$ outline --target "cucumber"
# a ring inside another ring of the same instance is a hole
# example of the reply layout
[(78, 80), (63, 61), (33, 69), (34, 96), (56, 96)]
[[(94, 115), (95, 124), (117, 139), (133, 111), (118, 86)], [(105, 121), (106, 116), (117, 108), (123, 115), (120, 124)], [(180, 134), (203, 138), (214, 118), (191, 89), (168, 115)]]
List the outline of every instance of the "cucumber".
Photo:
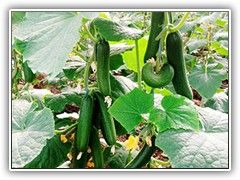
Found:
[(98, 130), (94, 127), (93, 126), (90, 140), (90, 143), (91, 151), (92, 155), (95, 169), (96, 168), (103, 168), (104, 166), (103, 152), (99, 138), (98, 134)]
[(183, 44), (181, 36), (179, 32), (174, 32), (168, 34), (166, 42), (167, 60), (169, 64), (173, 67), (174, 71), (174, 76), (172, 81), (174, 88), (176, 92), (177, 93), (190, 99), (194, 98), (193, 97), (192, 91), (189, 84), (186, 73), (186, 69), (185, 60), (183, 54)]
[(147, 164), (150, 161), (151, 157), (155, 151), (156, 150), (155, 141), (155, 137), (152, 137), (152, 145), (151, 147), (146, 144), (143, 147), (134, 159), (133, 159), (124, 167), (127, 168), (140, 168)]
[(33, 82), (33, 80), (34, 80), (36, 76), (29, 67), (27, 63), (27, 62), (26, 60), (23, 64), (23, 70), (24, 76), (24, 80), (29, 83)]
[(149, 38), (146, 50), (144, 57), (144, 61), (145, 63), (151, 58), (152, 58), (156, 59), (156, 55), (158, 51), (159, 47), (160, 40), (158, 40), (156, 41), (155, 39), (159, 34), (162, 31), (164, 22), (164, 12), (152, 12), (151, 19), (151, 28), (149, 36)]
[(110, 52), (110, 47), (108, 42), (104, 40), (101, 40), (96, 44), (95, 49), (95, 55), (97, 62), (97, 79), (98, 87), (101, 93), (105, 96), (110, 96), (111, 94), (110, 75), (109, 71), (110, 69), (110, 58), (109, 60)]
[(88, 95), (86, 95), (83, 99), (81, 104), (80, 111), (80, 116), (78, 122), (76, 136), (76, 143), (77, 147), (80, 152), (84, 152), (87, 150), (89, 141), (90, 134), (92, 126), (93, 108), (94, 107), (93, 100), (92, 96)]
[(149, 62), (145, 64), (142, 69), (142, 78), (145, 83), (151, 87), (156, 88), (161, 88), (169, 84), (172, 80), (174, 75), (174, 71), (171, 65), (167, 63), (164, 64), (161, 68), (159, 73), (157, 75), (154, 71), (153, 63)]
[(109, 113), (108, 110), (107, 105), (104, 101), (104, 99), (103, 95), (97, 92), (96, 91), (95, 95), (98, 101), (100, 109), (100, 112), (102, 117), (100, 118), (101, 122), (101, 129), (104, 137), (108, 145), (114, 145), (116, 142), (116, 131), (114, 121), (112, 117)]

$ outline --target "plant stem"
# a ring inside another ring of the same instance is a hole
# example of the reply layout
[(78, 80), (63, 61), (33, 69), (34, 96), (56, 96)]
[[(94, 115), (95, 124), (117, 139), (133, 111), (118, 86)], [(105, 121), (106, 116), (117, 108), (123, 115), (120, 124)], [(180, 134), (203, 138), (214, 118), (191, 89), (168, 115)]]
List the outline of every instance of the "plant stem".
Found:
[(92, 41), (96, 43), (97, 41), (98, 40), (94, 37), (93, 36), (89, 30), (86, 24), (84, 24), (84, 28), (86, 31), (89, 37)]
[(127, 159), (127, 163), (125, 164), (128, 164), (131, 160), (131, 158), (132, 154), (130, 149), (128, 155)]
[(86, 65), (84, 73), (84, 87), (86, 92), (88, 92), (88, 82), (89, 74), (90, 66), (91, 66), (90, 62), (87, 62)]
[(83, 55), (76, 50), (73, 50), (74, 53), (80, 57), (80, 58), (85, 59), (84, 55)]
[(175, 32), (179, 30), (184, 24), (186, 20), (190, 14), (190, 12), (186, 12), (180, 21), (176, 26), (169, 29), (171, 33), (172, 32)]
[(84, 75), (84, 83), (85, 91), (88, 92), (88, 84), (89, 72), (91, 65), (92, 62), (94, 58), (94, 55), (92, 55), (88, 61), (89, 62), (85, 62), (87, 63), (85, 68)]
[(139, 53), (138, 40), (135, 40), (136, 54), (137, 65), (138, 77), (138, 86), (141, 90), (141, 69), (140, 64)]
[(170, 23), (174, 23), (173, 22), (172, 12), (168, 12), (169, 20)]
[(65, 134), (73, 128), (75, 128), (77, 126), (78, 122), (75, 122), (75, 123), (67, 127), (63, 130), (55, 130), (55, 134)]
[(168, 26), (170, 22), (169, 23), (169, 19), (168, 12), (164, 12), (164, 22), (165, 26)]

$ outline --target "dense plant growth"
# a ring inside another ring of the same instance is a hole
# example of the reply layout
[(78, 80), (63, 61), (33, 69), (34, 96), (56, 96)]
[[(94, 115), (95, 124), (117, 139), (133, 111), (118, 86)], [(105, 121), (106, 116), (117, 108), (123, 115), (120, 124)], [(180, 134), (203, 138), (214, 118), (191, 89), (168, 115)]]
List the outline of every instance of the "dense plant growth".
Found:
[(12, 168), (165, 168), (229, 168), (228, 95), (228, 12), (28, 12), (14, 11), (11, 16), (12, 24), (12, 75), (11, 80), (12, 90), (12, 120), (11, 124), (12, 134)]

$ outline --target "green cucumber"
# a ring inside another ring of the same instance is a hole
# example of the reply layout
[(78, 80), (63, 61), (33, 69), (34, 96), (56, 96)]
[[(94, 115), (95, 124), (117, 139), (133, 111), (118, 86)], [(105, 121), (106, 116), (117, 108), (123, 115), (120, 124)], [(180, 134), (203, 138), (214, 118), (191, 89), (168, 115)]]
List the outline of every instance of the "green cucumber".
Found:
[(86, 95), (83, 99), (80, 108), (80, 114), (77, 127), (76, 138), (76, 143), (77, 147), (80, 152), (84, 152), (87, 150), (89, 141), (90, 134), (92, 126), (93, 108), (94, 107), (93, 100), (92, 96), (88, 95)]
[(90, 143), (91, 151), (92, 155), (95, 169), (96, 168), (102, 168), (104, 167), (103, 150), (101, 146), (101, 145), (98, 134), (98, 130), (94, 127), (93, 126), (90, 140)]
[(97, 62), (97, 79), (98, 87), (101, 93), (105, 96), (110, 96), (111, 94), (110, 75), (109, 71), (110, 69), (110, 58), (109, 60), (110, 52), (110, 47), (108, 42), (104, 40), (101, 40), (96, 44), (95, 49), (95, 55)]
[(24, 76), (24, 80), (29, 83), (33, 82), (33, 80), (34, 80), (36, 76), (29, 67), (27, 63), (27, 62), (26, 60), (23, 64), (23, 70)]
[(169, 84), (172, 80), (174, 75), (174, 71), (171, 65), (167, 63), (164, 64), (161, 68), (158, 74), (157, 75), (154, 71), (153, 63), (149, 62), (145, 64), (142, 69), (142, 78), (145, 83), (151, 87), (156, 88), (161, 88)]
[(155, 39), (159, 34), (162, 31), (164, 22), (164, 12), (152, 12), (151, 21), (151, 28), (149, 36), (149, 38), (145, 54), (144, 58), (144, 62), (146, 62), (151, 58), (152, 58), (156, 59), (156, 55), (158, 51), (160, 42), (160, 40), (158, 40), (156, 41)]
[(101, 116), (103, 116), (100, 118), (101, 122), (101, 129), (104, 137), (108, 145), (114, 145), (116, 142), (116, 131), (114, 121), (112, 117), (109, 113), (108, 110), (107, 105), (104, 101), (104, 99), (103, 95), (97, 92), (95, 94), (99, 104)]
[(190, 87), (186, 73), (186, 69), (185, 60), (183, 54), (183, 45), (182, 38), (179, 32), (174, 32), (168, 34), (166, 42), (167, 60), (169, 64), (173, 67), (174, 71), (174, 76), (172, 81), (174, 88), (176, 92), (177, 93), (190, 99), (194, 98), (193, 97), (192, 91)]
[(155, 137), (152, 137), (152, 145), (151, 147), (146, 144), (148, 143), (146, 143), (134, 159), (133, 159), (124, 167), (127, 168), (140, 168), (147, 164), (151, 159), (151, 157), (155, 151), (156, 150), (155, 141)]

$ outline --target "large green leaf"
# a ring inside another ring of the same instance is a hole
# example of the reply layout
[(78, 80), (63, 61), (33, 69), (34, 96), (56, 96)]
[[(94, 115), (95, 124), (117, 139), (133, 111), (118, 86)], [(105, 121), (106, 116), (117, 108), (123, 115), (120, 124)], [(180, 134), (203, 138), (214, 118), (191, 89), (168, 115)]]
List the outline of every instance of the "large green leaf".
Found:
[(165, 131), (169, 129), (183, 129), (198, 130), (199, 128), (199, 119), (198, 114), (196, 110), (193, 106), (186, 104), (185, 99), (184, 97), (175, 95), (171, 95), (169, 96), (165, 96), (161, 101), (161, 103), (162, 109), (154, 109), (151, 111), (149, 119), (158, 127), (158, 131), (161, 132)]
[(196, 66), (196, 68), (194, 68), (189, 76), (189, 81), (192, 87), (198, 91), (200, 95), (206, 98), (211, 98), (216, 92), (216, 91), (220, 86), (222, 81), (226, 79), (227, 79), (227, 74), (225, 70), (218, 64), (209, 64), (205, 70), (205, 66), (201, 65)]
[(149, 94), (147, 94), (136, 87), (134, 90), (127, 94), (118, 98), (109, 109), (110, 114), (125, 128), (128, 132), (134, 129), (139, 123), (143, 121), (142, 115), (150, 112), (150, 111), (153, 106), (153, 95)]
[(39, 72), (49, 74), (55, 76), (61, 72), (64, 66), (69, 54), (72, 50), (73, 47), (79, 38), (79, 33), (81, 26), (81, 20), (84, 15), (84, 12), (79, 13), (75, 12), (27, 12), (24, 21), (18, 25), (16, 29), (13, 32), (13, 36), (18, 38), (23, 41), (27, 41), (27, 45), (23, 54), (24, 61), (28, 60), (29, 61), (28, 65), (34, 72), (38, 71)]
[[(134, 47), (132, 51), (125, 52), (123, 55), (123, 59), (126, 64), (128, 68), (128, 69), (132, 70), (136, 72), (138, 71), (137, 67), (136, 52), (136, 47)], [(139, 55), (139, 58), (140, 68), (142, 68), (144, 64), (144, 56), (147, 44), (147, 39), (144, 37), (138, 40)], [(134, 44), (134, 41), (128, 41), (128, 44)]]
[(108, 19), (102, 18), (95, 18), (93, 21), (94, 24), (99, 32), (106, 40), (111, 41), (120, 41), (126, 39), (139, 39), (142, 37), (143, 33), (143, 31), (138, 29), (120, 25), (116, 22), (112, 21)]
[(228, 113), (228, 109), (229, 103), (227, 94), (224, 92), (220, 92), (222, 93), (217, 93), (204, 104), (205, 107), (209, 107), (213, 109), (218, 110), (225, 113)]
[(199, 113), (201, 118), (203, 127), (202, 131), (198, 132), (194, 132), (183, 130), (169, 130), (158, 134), (156, 141), (156, 145), (160, 148), (166, 153), (169, 158), (173, 168), (228, 168), (229, 164), (228, 159), (228, 115), (208, 108), (198, 108)]
[(13, 100), (12, 103), (12, 161), (12, 168), (20, 168), (24, 166), (31, 161), (40, 153), (42, 149), (46, 144), (46, 140), (54, 136), (54, 122), (53, 115), (50, 109), (45, 108), (41, 110), (36, 111), (36, 106), (32, 104), (25, 100)]
[(62, 164), (66, 159), (67, 158), (67, 154), (70, 150), (71, 146), (71, 143), (62, 143), (59, 136), (55, 136), (48, 140), (46, 146), (44, 146), (40, 154), (32, 161), (25, 166), (25, 168), (55, 168)]

